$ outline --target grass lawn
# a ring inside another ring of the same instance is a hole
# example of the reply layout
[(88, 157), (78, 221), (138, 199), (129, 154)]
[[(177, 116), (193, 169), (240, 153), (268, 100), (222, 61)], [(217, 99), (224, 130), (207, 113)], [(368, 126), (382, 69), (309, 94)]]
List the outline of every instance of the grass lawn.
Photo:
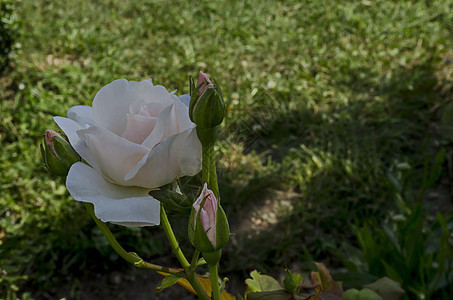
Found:
[[(10, 65), (0, 75), (0, 268), (7, 271), (0, 276), (0, 298), (26, 291), (39, 300), (43, 294), (58, 295), (52, 287), (65, 283), (73, 286), (71, 298), (81, 289), (78, 284), (93, 274), (121, 270), (125, 265), (111, 249), (82, 206), (70, 198), (62, 181), (49, 175), (41, 161), (39, 147), (45, 129), (56, 129), (51, 116), (62, 115), (73, 105), (89, 105), (98, 89), (116, 79), (142, 80), (153, 76), (154, 82), (181, 93), (189, 93), (188, 76), (203, 70), (216, 78), (223, 91), (227, 105), (227, 114), (217, 148), (221, 195), (234, 234), (224, 253), (221, 270), (223, 276), (238, 277), (241, 283), (253, 269), (275, 274), (287, 267), (305, 270), (307, 260), (321, 260), (334, 269), (343, 267), (336, 253), (343, 245), (358, 246), (352, 225), (379, 224), (396, 212), (396, 194), (405, 194), (409, 202), (423, 189), (422, 201), (429, 215), (438, 210), (452, 215), (451, 179), (452, 145), (448, 137), (440, 135), (438, 122), (443, 106), (451, 100), (453, 88), (453, 1), (307, 1), (238, 1), (90, 0), (69, 1), (21, 0), (11, 3), (15, 45), (10, 55)], [(125, 228), (112, 225), (112, 229), (123, 244), (151, 260), (168, 255), (169, 248), (159, 228)], [(427, 185), (433, 159), (439, 151), (445, 151), (445, 160), (438, 167), (438, 175)], [(184, 239), (186, 219), (175, 220), (183, 247), (191, 245)], [(396, 188), (395, 177), (402, 190)]]

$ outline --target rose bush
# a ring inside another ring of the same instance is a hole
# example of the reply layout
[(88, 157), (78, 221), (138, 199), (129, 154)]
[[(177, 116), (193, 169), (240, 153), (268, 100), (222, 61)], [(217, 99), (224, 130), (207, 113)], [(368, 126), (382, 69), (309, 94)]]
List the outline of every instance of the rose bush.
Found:
[(96, 95), (91, 106), (75, 106), (67, 111), (68, 118), (54, 117), (55, 121), (68, 137), (71, 144), (77, 152), (89, 165), (80, 162), (73, 164), (67, 176), (66, 185), (72, 197), (76, 200), (94, 204), (96, 216), (101, 220), (127, 226), (159, 225), (159, 202), (147, 194), (149, 190), (167, 184), (184, 175), (194, 175), (201, 170), (201, 145), (197, 137), (195, 126), (189, 119), (188, 108), (190, 96), (184, 95), (178, 98), (173, 92), (169, 93), (163, 86), (153, 85), (151, 79), (138, 82), (119, 79), (105, 86)]

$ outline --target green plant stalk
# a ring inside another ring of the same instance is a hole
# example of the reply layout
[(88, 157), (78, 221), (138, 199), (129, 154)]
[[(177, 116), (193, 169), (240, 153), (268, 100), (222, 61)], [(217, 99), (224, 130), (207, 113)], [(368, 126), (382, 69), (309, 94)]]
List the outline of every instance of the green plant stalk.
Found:
[(209, 177), (211, 189), (213, 192), (217, 200), (220, 201), (220, 197), (218, 185), (216, 167), (216, 161), (215, 156), (214, 145), (212, 145), (210, 150), (210, 154)]
[(211, 168), (210, 170), (211, 160), (211, 154), (213, 147), (211, 144), (210, 146), (206, 147), (203, 146), (202, 149), (202, 180), (208, 184), (208, 187), (210, 187), (210, 174)]
[(197, 294), (198, 298), (204, 300), (208, 300), (210, 299), (206, 292), (201, 286), (193, 271), (190, 269), (190, 265), (183, 253), (177, 241), (166, 214), (165, 209), (161, 203), (160, 217), (162, 225), (169, 241), (171, 247), (182, 267), (183, 267), (187, 277), (187, 279)]
[(181, 271), (176, 269), (164, 267), (162, 266), (146, 262), (136, 254), (128, 252), (120, 245), (106, 224), (99, 220), (94, 213), (93, 205), (89, 203), (83, 202), (88, 211), (95, 222), (111, 246), (123, 259), (139, 268), (143, 268), (174, 275), (181, 274)]
[[(207, 182), (208, 186), (213, 192), (218, 201), (220, 201), (216, 169), (216, 162), (215, 158), (214, 147), (215, 141), (202, 145), (202, 177), (203, 181)], [(220, 287), (218, 283), (218, 273), (217, 262), (214, 264), (208, 264), (210, 276), (211, 283), (212, 295), (214, 300), (221, 300), (220, 291)], [(213, 136), (217, 136), (217, 127), (212, 129), (213, 131)], [(192, 265), (194, 262), (192, 260)]]
[[(220, 205), (220, 197), (217, 178), (216, 163), (214, 147), (214, 142), (209, 147), (209, 180), (210, 188), (213, 192)], [(218, 263), (212, 265), (208, 264), (210, 276), (212, 292), (212, 296), (214, 300), (220, 300), (221, 296), (219, 283), (218, 276)], [(217, 127), (215, 130), (217, 131)], [(219, 257), (220, 260), (220, 254)]]
[(198, 261), (200, 252), (199, 250), (195, 249), (192, 259), (190, 266), (190, 270), (192, 271), (196, 271), (195, 270), (197, 266)]
[(209, 269), (211, 285), (213, 298), (215, 300), (220, 300), (221, 298), (219, 282), (218, 277), (218, 269), (217, 264), (213, 264), (215, 265), (208, 265)]

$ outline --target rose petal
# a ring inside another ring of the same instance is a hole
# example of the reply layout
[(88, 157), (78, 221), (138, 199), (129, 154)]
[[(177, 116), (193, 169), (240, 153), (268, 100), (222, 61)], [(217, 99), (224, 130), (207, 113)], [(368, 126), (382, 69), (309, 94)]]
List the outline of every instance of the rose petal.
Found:
[(183, 174), (189, 176), (193, 176), (197, 174), (201, 170), (202, 158), (201, 160), (202, 154), (202, 146), (199, 140), (197, 135), (196, 128), (192, 128), (194, 129), (190, 129), (190, 133), (185, 140), (179, 157), (179, 163), (181, 170)]
[(102, 173), (106, 178), (118, 184), (127, 186), (136, 184), (128, 182), (124, 180), (125, 175), (149, 152), (149, 149), (145, 147), (122, 138), (103, 128), (96, 126), (91, 127), (77, 132), (80, 138), (84, 140), (97, 165), (96, 169)]
[(203, 228), (205, 232), (209, 230), (211, 226), (210, 225), (210, 219), (208, 213), (205, 209), (202, 209), (200, 212), (200, 218)]
[(147, 147), (147, 148), (151, 149), (160, 142), (164, 140), (168, 137), (177, 133), (178, 134), (177, 121), (174, 109), (174, 105), (170, 105), (163, 110), (159, 115), (157, 120), (156, 125), (153, 130), (149, 135), (142, 143), (142, 145)]
[[(207, 188), (207, 184), (205, 182), (203, 189), (201, 193), (196, 200), (193, 205), (195, 212), (200, 214), (200, 220), (209, 240), (210, 240), (214, 247), (216, 246), (216, 219), (217, 207), (218, 203), (216, 198), (213, 192)], [(200, 207), (204, 200), (204, 204), (200, 211)], [(196, 225), (196, 218), (195, 220), (195, 227)]]
[(154, 129), (146, 139), (141, 144), (151, 149), (157, 144), (170, 136), (195, 127), (195, 124), (190, 120), (188, 112), (188, 107), (183, 104), (176, 96), (172, 95), (174, 104), (167, 107), (158, 115), (158, 120)]
[(126, 126), (126, 114), (130, 112), (130, 105), (135, 102), (143, 100), (153, 103), (162, 103), (165, 107), (171, 104), (172, 100), (167, 90), (162, 86), (154, 86), (150, 80), (145, 80), (140, 82), (130, 81), (123, 79), (118, 79), (103, 87), (96, 95), (93, 101), (94, 120), (97, 125), (106, 128), (116, 134), (121, 136)]
[(102, 222), (111, 222), (125, 226), (145, 226), (158, 225), (160, 222), (160, 203), (156, 200), (147, 194), (148, 189), (133, 187), (127, 187), (119, 186), (107, 181), (95, 170), (84, 163), (78, 162), (70, 168), (66, 182), (66, 185), (71, 195), (75, 200), (94, 204), (95, 214)]
[(68, 118), (73, 120), (77, 123), (83, 128), (94, 125), (93, 114), (93, 108), (89, 106), (75, 106), (70, 108), (67, 112), (67, 114)]
[(61, 117), (54, 117), (54, 120), (67, 136), (72, 146), (77, 153), (94, 168), (99, 168), (98, 164), (86, 145), (85, 141), (81, 139), (77, 133), (78, 130), (86, 129), (75, 121), (67, 118)]
[(183, 175), (180, 164), (180, 159), (186, 139), (191, 133), (192, 129), (190, 129), (170, 137), (157, 145), (146, 155), (138, 162), (136, 166), (127, 173), (125, 179), (130, 184), (144, 187), (155, 188), (167, 184), (172, 181)]
[(127, 114), (127, 124), (124, 132), (122, 135), (122, 137), (134, 143), (140, 144), (149, 136), (150, 132), (152, 132), (155, 127), (157, 122), (157, 118), (153, 117), (146, 116), (133, 114)]
[(190, 120), (189, 113), (189, 109), (180, 99), (175, 96), (173, 97), (174, 103), (174, 109), (178, 126), (178, 132), (181, 132), (194, 127), (197, 126)]
[(189, 94), (185, 94), (180, 96), (179, 97), (180, 101), (185, 105), (188, 107), (189, 107), (190, 100), (191, 98)]

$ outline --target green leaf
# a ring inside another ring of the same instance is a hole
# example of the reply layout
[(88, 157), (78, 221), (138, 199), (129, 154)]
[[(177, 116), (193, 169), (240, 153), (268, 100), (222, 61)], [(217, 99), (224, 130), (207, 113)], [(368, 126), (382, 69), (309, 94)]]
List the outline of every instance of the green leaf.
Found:
[(197, 265), (197, 267), (208, 263), (206, 261), (202, 256), (197, 262), (196, 267)]
[(374, 291), (368, 288), (363, 288), (358, 294), (358, 300), (383, 300), (383, 298), (378, 294)]
[(199, 174), (198, 174), (194, 176), (185, 176), (178, 179), (177, 182), (178, 185), (182, 194), (188, 197), (191, 203), (193, 203), (200, 193), (201, 189), (201, 185), (202, 186), (204, 182), (202, 180), (200, 172)]
[(375, 276), (371, 275), (367, 273), (360, 272), (342, 272), (340, 273), (335, 273), (335, 278), (338, 280), (343, 282), (343, 286), (345, 289), (348, 288), (359, 287), (373, 282), (378, 278)]
[(266, 275), (262, 275), (257, 271), (255, 270), (250, 273), (251, 278), (253, 279), (246, 279), (245, 283), (248, 285), (247, 290), (250, 292), (259, 292), (272, 291), (283, 290), (283, 288), (279, 283), (277, 280), (270, 276)]
[(293, 295), (289, 293), (284, 290), (275, 290), (277, 291), (258, 292), (254, 292), (248, 293), (246, 299), (249, 300), (288, 300), (293, 299)]
[(403, 279), (396, 269), (391, 266), (390, 264), (383, 260), (381, 260), (382, 263), (385, 269), (385, 275), (386, 273), (389, 277), (393, 278), (398, 281), (401, 282), (403, 281)]
[(372, 284), (364, 285), (364, 287), (368, 288), (374, 291), (382, 297), (383, 299), (388, 300), (397, 300), (401, 298), (405, 292), (401, 287), (400, 283), (397, 282), (387, 277), (384, 277), (379, 279), (373, 283)]
[(180, 278), (174, 275), (170, 275), (168, 276), (163, 278), (162, 282), (161, 283), (156, 289), (157, 292), (161, 291), (166, 288), (170, 287), (177, 283)]
[(314, 295), (312, 296), (316, 296), (319, 298), (315, 298), (313, 297), (307, 299), (309, 300), (313, 299), (316, 300), (318, 299), (323, 300), (343, 300), (342, 297), (331, 292), (324, 292), (318, 295)]
[(442, 113), (441, 120), (440, 119), (442, 134), (447, 138), (452, 139), (453, 137), (453, 102), (449, 102), (444, 108)]
[[(212, 291), (210, 278), (196, 274), (195, 275), (200, 284), (202, 289), (209, 295), (211, 295)], [(198, 295), (197, 294), (187, 279), (179, 277), (177, 283), (186, 290), (193, 294)], [(226, 291), (224, 289), (221, 293), (221, 300), (236, 300), (236, 297), (233, 296)], [(161, 275), (166, 276), (164, 277), (173, 276), (162, 272), (157, 272)]]
[(192, 203), (188, 197), (177, 192), (166, 189), (160, 188), (162, 189), (158, 189), (149, 191), (149, 195), (156, 199), (164, 204), (165, 208), (169, 211), (170, 214), (177, 215), (183, 215), (187, 216), (190, 215)]
[(359, 290), (355, 289), (349, 289), (343, 293), (342, 298), (345, 300), (358, 300)]
[(331, 275), (330, 276), (330, 272), (327, 268), (323, 263), (315, 263), (318, 269), (318, 272), (312, 272), (311, 275), (314, 284), (320, 285), (319, 286), (319, 288), (315, 290), (319, 293), (324, 292), (331, 292), (336, 295), (341, 296), (343, 293), (342, 284), (343, 283), (334, 281)]
[(283, 282), (285, 290), (293, 294), (297, 294), (299, 285), (303, 282), (303, 277), (301, 274), (293, 273), (288, 269), (286, 269), (286, 276)]

